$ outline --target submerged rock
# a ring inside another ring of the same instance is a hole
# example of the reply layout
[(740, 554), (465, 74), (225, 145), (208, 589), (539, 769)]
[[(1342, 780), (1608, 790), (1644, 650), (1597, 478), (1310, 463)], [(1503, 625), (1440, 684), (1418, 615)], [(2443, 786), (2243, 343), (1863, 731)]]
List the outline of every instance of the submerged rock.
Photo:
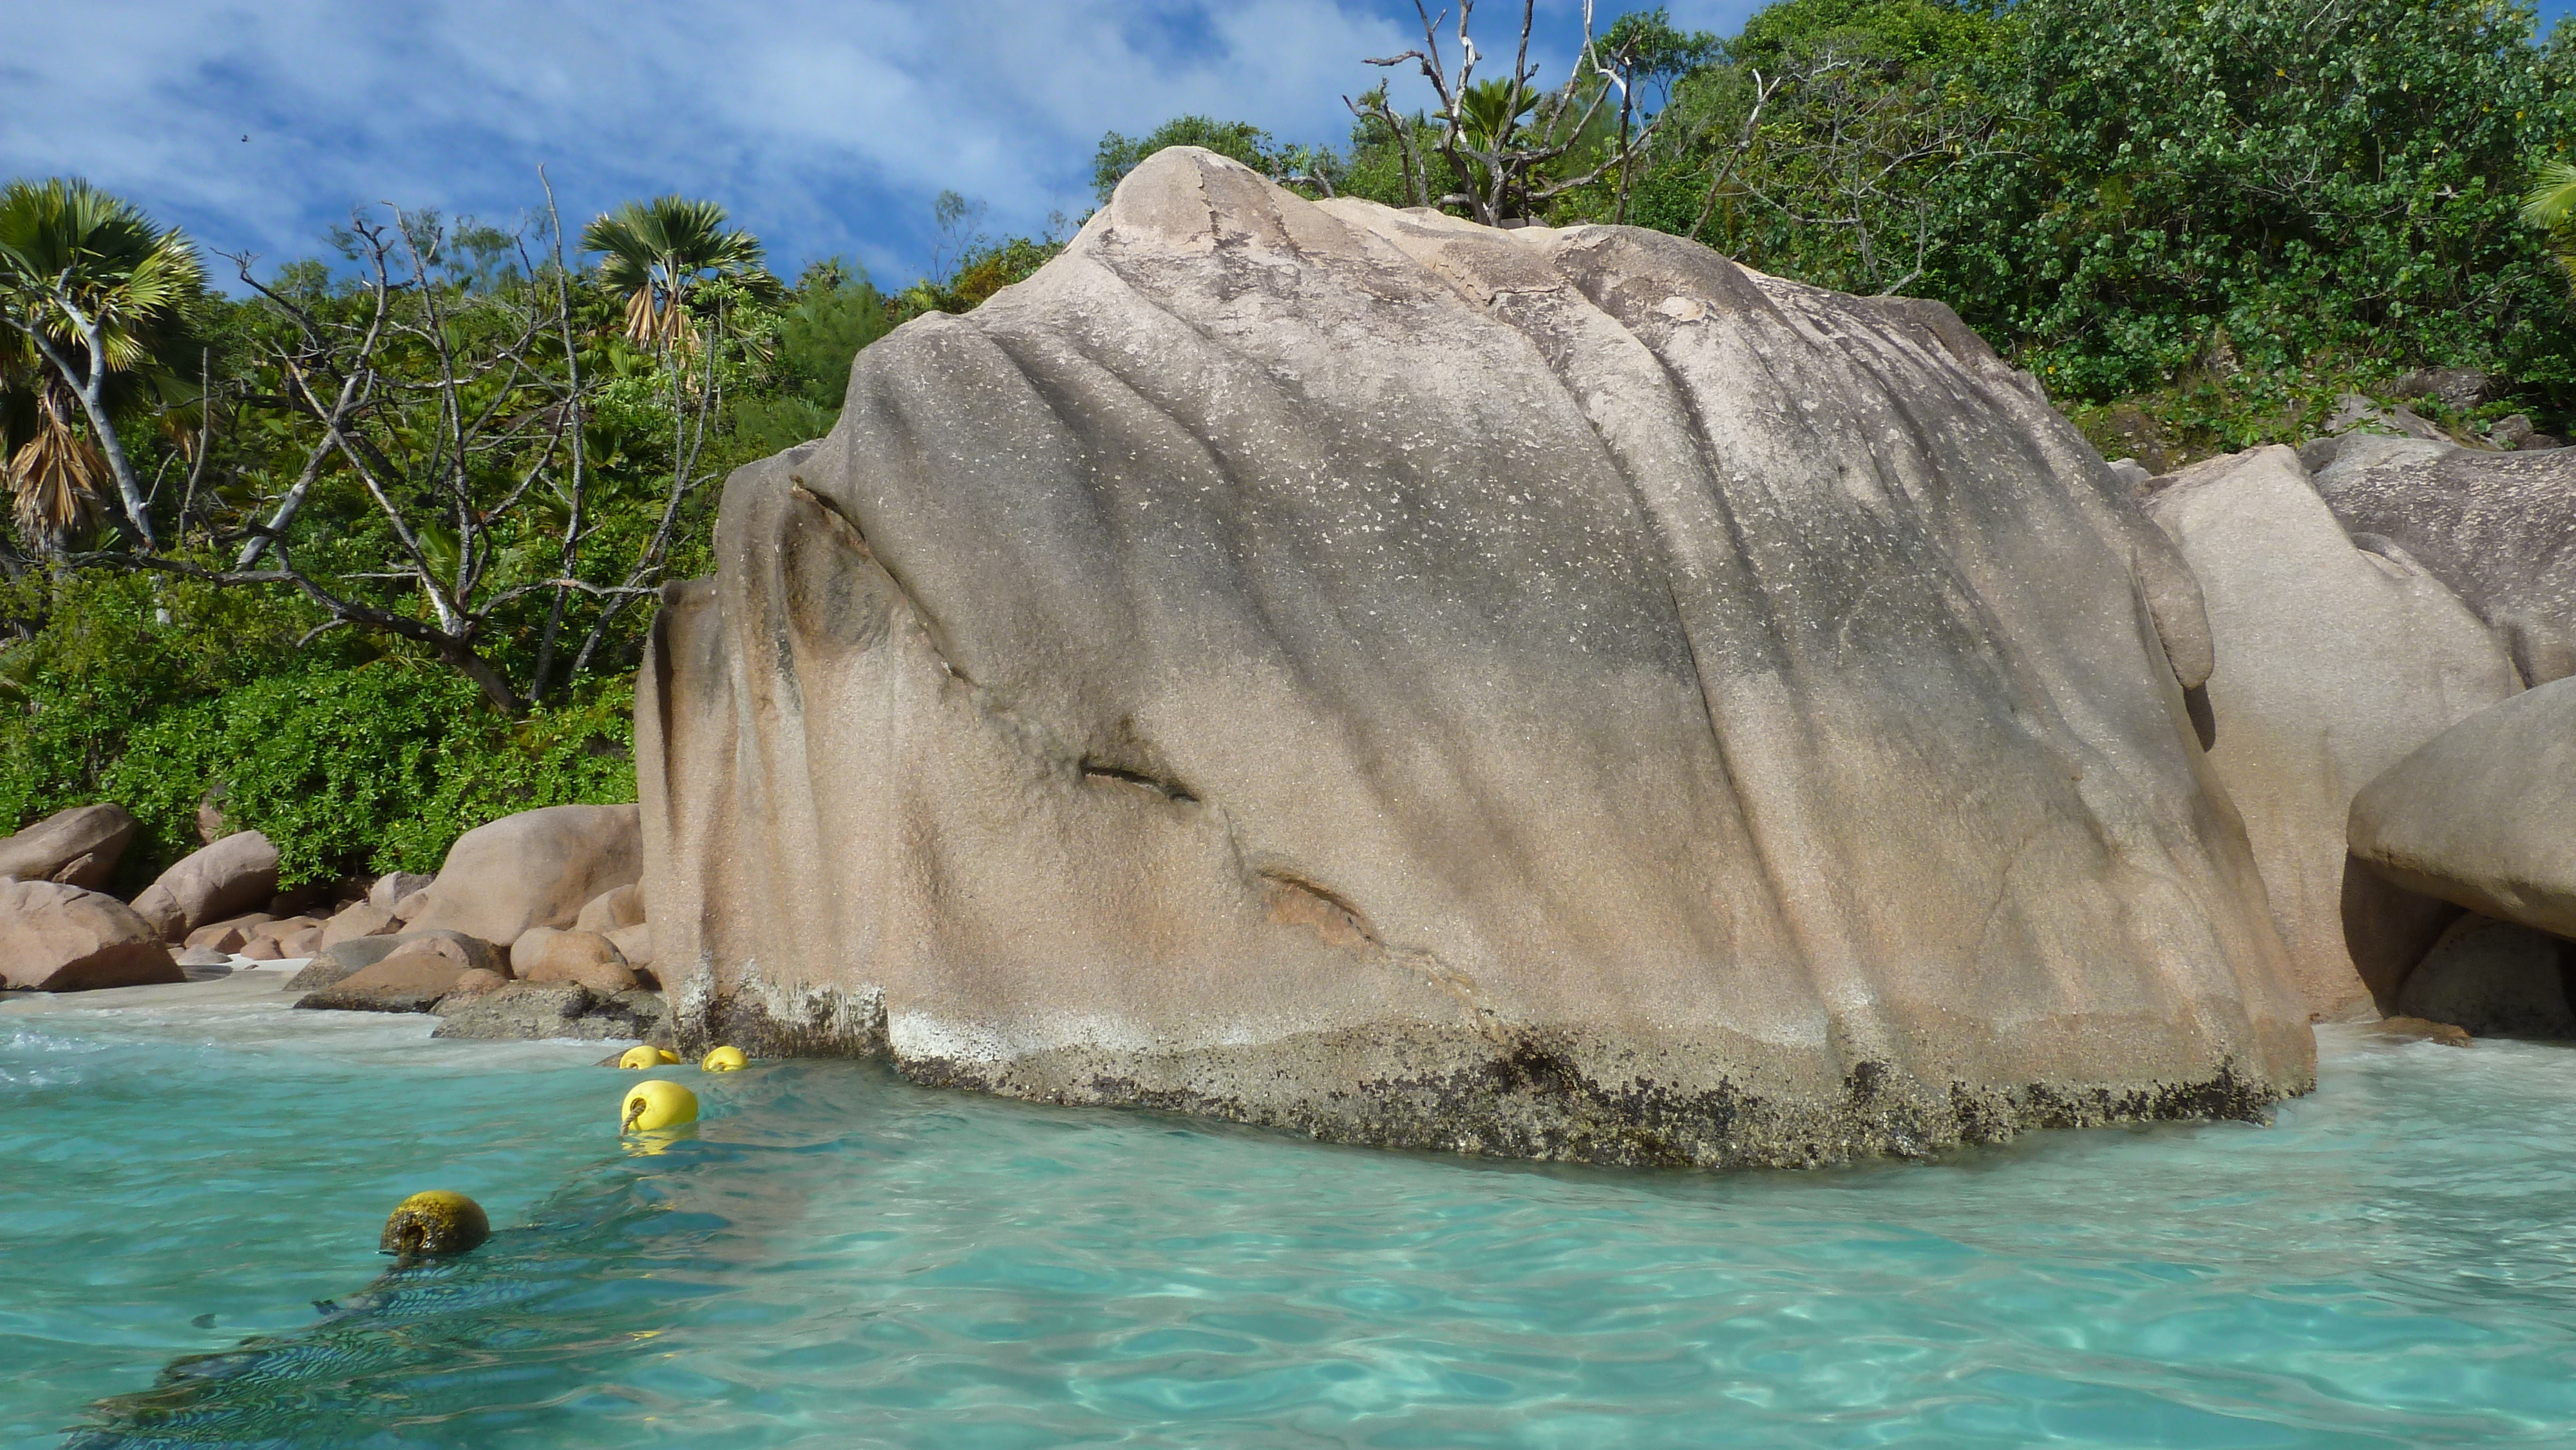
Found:
[(2311, 1011), (2324, 1019), (2374, 1014), (2457, 912), (2351, 864), (2345, 829), (2355, 791), (2444, 729), (2519, 690), (2514, 667), (2500, 642), (2443, 583), (2406, 559), (2358, 549), (2316, 492), (2296, 452), (2273, 446), (2208, 461), (2183, 471), (2147, 503), (2148, 513), (2172, 536), (2202, 586), (2216, 660), (2206, 689), (2210, 761), (2244, 819), (2270, 904)]
[(441, 1005), (442, 1022), (433, 1037), (493, 1040), (644, 1040), (663, 1032), (666, 1012), (660, 995), (639, 989), (604, 995), (574, 982), (529, 983), (514, 982), (487, 992), (453, 999)]
[(1380, 1144), (1621, 1163), (1812, 1163), (2002, 1137), (2028, 1126), (2202, 1114), (2247, 1115), (2312, 1083), (2314, 1045), (2240, 827), (2205, 773), (2181, 693), (2209, 674), (2209, 638), (2188, 571), (2095, 452), (1944, 307), (1845, 297), (1759, 275), (1684, 240), (1627, 228), (1497, 230), (1351, 200), (1310, 204), (1207, 152), (1178, 148), (1142, 164), (1060, 258), (967, 316), (922, 317), (861, 354), (833, 436), (735, 474), (720, 509), (717, 580), (668, 589), (636, 704), (655, 956), (690, 1051), (724, 1040), (761, 1056), (886, 1050), (909, 1076), (1055, 1102), (1150, 1104)]

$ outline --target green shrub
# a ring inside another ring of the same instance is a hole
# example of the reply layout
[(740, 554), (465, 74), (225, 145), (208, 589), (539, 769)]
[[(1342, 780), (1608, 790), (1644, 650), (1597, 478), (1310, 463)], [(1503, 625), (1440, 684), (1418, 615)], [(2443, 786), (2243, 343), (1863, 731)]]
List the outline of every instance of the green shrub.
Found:
[(136, 813), (143, 830), (120, 869), (119, 887), (128, 893), (196, 845), (196, 807), (211, 787), (223, 786), (227, 821), (271, 836), (288, 884), (334, 878), (347, 870), (434, 870), (457, 835), (492, 818), (541, 805), (634, 800), (630, 677), (586, 681), (567, 702), (513, 721), (492, 712), (472, 684), (444, 666), (353, 640), (296, 647), (311, 621), (282, 596), (220, 590), (139, 576), (95, 574), (16, 586), (11, 600), (22, 618), (41, 609), (43, 626), (0, 658), (0, 825), (13, 830), (68, 806), (111, 800)]

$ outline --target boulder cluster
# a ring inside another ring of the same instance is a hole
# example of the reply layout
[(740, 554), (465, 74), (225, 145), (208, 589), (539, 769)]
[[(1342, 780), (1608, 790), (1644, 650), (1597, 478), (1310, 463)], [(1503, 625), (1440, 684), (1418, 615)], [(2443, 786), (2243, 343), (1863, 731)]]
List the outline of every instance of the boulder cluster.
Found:
[(396, 873), (280, 889), (278, 852), (257, 830), (227, 833), (171, 866), (128, 903), (104, 891), (137, 826), (121, 806), (100, 803), (64, 811), (0, 842), (0, 979), (9, 988), (59, 992), (183, 981), (191, 969), (223, 969), (239, 962), (304, 961), (288, 985), (303, 1008), (440, 1013), (445, 1036), (648, 1037), (663, 1017), (651, 935), (641, 890), (642, 854), (637, 809), (631, 805), (549, 807), (504, 817), (460, 836), (435, 876)]
[(922, 316), (860, 353), (834, 433), (735, 473), (719, 509), (716, 578), (668, 585), (635, 693), (639, 807), (562, 807), (509, 817), (460, 838), (439, 874), (278, 895), (275, 854), (253, 833), (218, 840), (126, 904), (99, 893), (133, 824), (112, 806), (64, 813), (0, 844), (0, 946), (13, 986), (77, 987), (175, 976), (174, 949), (304, 958), (302, 1006), (440, 1012), (445, 1035), (650, 1036), (694, 1047), (882, 1056), (911, 1079), (1046, 1100), (1197, 1112), (1352, 1142), (1613, 1164), (1802, 1165), (2000, 1140), (2031, 1127), (2263, 1113), (2314, 1084), (2315, 1020), (2376, 1020), (2389, 1035), (2576, 1034), (2576, 452), (2520, 429), (2470, 445), (2380, 414), (2303, 449), (2261, 448), (2163, 475), (2105, 460), (2021, 373), (1936, 302), (1843, 296), (1755, 273), (1687, 240), (1626, 227), (1498, 229), (1341, 198), (1313, 204), (1210, 152), (1175, 147), (1138, 166), (1056, 260), (966, 316)]
[(2231, 455), (2133, 483), (2135, 494), (2178, 546), (2204, 593), (2215, 669), (2190, 703), (2211, 764), (2242, 821), (2302, 995), (2316, 1019), (2413, 1018), (2494, 1035), (2576, 1038), (2576, 830), (2576, 519), (2576, 448), (2495, 449), (2368, 430)]

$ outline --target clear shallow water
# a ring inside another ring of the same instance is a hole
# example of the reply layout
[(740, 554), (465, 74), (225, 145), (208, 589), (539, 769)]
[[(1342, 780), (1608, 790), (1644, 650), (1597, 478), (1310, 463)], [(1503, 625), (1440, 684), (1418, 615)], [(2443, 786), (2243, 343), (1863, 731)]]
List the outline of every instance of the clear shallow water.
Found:
[[(715, 1079), (678, 1069), (711, 1110), (699, 1133), (650, 1156), (621, 1151), (611, 1121), (623, 1079), (590, 1047), (429, 1045), (424, 1022), (281, 1016), (265, 997), (218, 1008), (0, 1015), (0, 1113), (10, 1129), (0, 1213), (0, 1444), (150, 1446), (1410, 1446), (2553, 1445), (2576, 1443), (2576, 1049), (2327, 1044), (2323, 1089), (2265, 1129), (2236, 1124), (2050, 1135), (1937, 1163), (1806, 1174), (1627, 1174), (1376, 1153), (1144, 1115), (1052, 1110), (917, 1089), (870, 1067), (793, 1063)], [(399, 1196), (430, 1185), (471, 1191), (493, 1212), (496, 1239), (465, 1260), (380, 1281), (375, 1232)]]

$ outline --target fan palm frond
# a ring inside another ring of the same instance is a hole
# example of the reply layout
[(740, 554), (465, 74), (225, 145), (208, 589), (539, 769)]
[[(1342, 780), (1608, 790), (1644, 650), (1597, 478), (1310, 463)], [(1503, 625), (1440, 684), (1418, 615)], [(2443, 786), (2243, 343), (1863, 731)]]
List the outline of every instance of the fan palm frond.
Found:
[(726, 227), (726, 209), (714, 202), (669, 195), (646, 202), (629, 202), (595, 219), (583, 230), (583, 250), (604, 254), (601, 276), (610, 286), (627, 293), (626, 335), (637, 343), (664, 350), (694, 346), (694, 335), (682, 311), (687, 291), (709, 278), (763, 275), (763, 245), (747, 231)]

